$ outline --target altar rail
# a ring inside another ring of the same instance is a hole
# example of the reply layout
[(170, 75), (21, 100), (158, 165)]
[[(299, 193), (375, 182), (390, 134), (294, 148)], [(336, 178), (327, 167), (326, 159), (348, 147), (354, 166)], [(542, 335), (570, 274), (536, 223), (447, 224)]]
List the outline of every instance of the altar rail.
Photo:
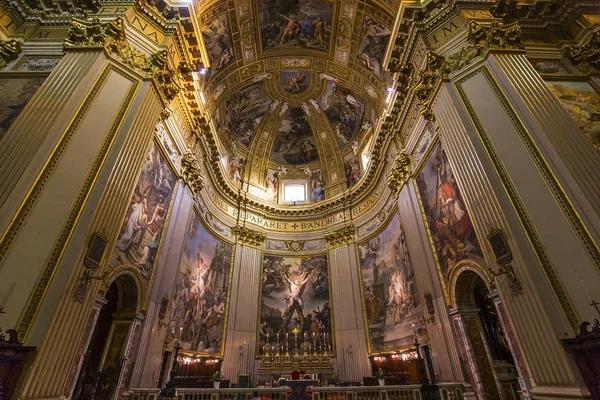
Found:
[[(421, 400), (420, 385), (404, 385), (400, 386), (383, 386), (377, 387), (361, 386), (339, 387), (316, 387), (312, 389), (312, 400)], [(257, 391), (261, 400), (285, 400), (287, 396), (287, 388), (214, 389), (206, 389), (180, 388), (178, 392), (177, 400), (251, 400)], [(443, 383), (438, 385), (441, 400), (463, 400), (463, 386), (459, 384), (449, 384)], [(133, 389), (133, 393), (128, 396), (132, 400), (157, 400), (158, 389)]]

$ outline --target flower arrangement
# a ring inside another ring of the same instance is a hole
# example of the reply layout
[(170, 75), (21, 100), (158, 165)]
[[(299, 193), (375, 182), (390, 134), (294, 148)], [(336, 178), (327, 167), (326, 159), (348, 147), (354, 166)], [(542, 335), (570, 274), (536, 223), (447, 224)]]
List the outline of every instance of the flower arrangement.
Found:
[(379, 370), (373, 373), (373, 377), (377, 379), (384, 379), (385, 375), (385, 373), (380, 367)]
[(224, 378), (220, 371), (215, 371), (215, 373), (210, 377), (211, 381), (215, 382), (219, 382), (223, 381), (223, 377)]

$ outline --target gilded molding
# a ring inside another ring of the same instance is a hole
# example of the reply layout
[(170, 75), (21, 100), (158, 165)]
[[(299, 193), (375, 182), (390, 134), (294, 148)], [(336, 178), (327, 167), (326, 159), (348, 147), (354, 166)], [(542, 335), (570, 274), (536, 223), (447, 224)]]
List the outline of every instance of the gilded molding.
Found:
[(424, 118), (431, 122), (434, 118), (431, 109), (435, 96), (442, 83), (448, 76), (448, 67), (442, 56), (438, 55), (431, 51), (428, 51), (426, 58), (426, 68), (421, 73), (418, 81), (412, 89), (414, 94), (421, 100), (421, 109), (420, 111)]
[(392, 170), (388, 176), (387, 180), (387, 184), (394, 193), (399, 193), (404, 185), (408, 182), (411, 176), (411, 167), (410, 156), (405, 153), (401, 153), (396, 156)]
[(566, 50), (567, 57), (575, 64), (586, 70), (600, 71), (600, 31), (596, 31), (587, 44), (577, 47), (573, 45), (569, 46)]
[(327, 233), (323, 233), (329, 245), (329, 248), (332, 249), (346, 245), (354, 242), (354, 235), (356, 230), (354, 225), (348, 225), (338, 230)]
[(67, 49), (72, 48), (102, 47), (110, 54), (115, 54), (122, 63), (139, 72), (146, 77), (152, 77), (162, 97), (169, 103), (180, 92), (181, 88), (177, 83), (175, 70), (169, 66), (167, 49), (160, 51), (149, 57), (142, 51), (136, 48), (127, 42), (123, 22), (123, 18), (119, 17), (109, 22), (103, 23), (97, 18), (87, 21), (74, 18), (63, 46)]
[(21, 47), (21, 43), (15, 39), (7, 40), (0, 43), (0, 68), (5, 67), (8, 63), (17, 59), (22, 50)]
[(267, 237), (266, 233), (265, 233), (238, 225), (235, 228), (235, 232), (238, 245), (239, 244), (260, 248)]
[(190, 152), (186, 152), (183, 156), (181, 160), (181, 174), (184, 181), (188, 186), (195, 196), (204, 186), (204, 180), (202, 176), (200, 166), (198, 161), (195, 155)]

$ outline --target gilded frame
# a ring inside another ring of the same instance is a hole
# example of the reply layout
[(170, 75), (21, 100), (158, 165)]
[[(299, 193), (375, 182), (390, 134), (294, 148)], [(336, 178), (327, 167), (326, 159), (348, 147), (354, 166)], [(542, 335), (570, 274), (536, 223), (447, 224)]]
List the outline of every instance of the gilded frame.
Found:
[[(331, 273), (329, 251), (321, 252), (308, 255), (294, 253), (290, 253), (287, 257), (300, 258), (308, 258), (320, 256), (325, 256), (327, 261), (328, 285), (329, 286), (328, 290), (330, 309), (331, 339), (332, 351), (327, 354), (331, 357), (336, 357), (337, 353), (335, 329), (335, 322), (334, 311), (331, 287)], [(256, 337), (255, 354), (256, 354), (255, 359), (261, 359), (265, 358), (265, 354), (261, 355), (259, 352), (260, 342), (260, 327), (262, 307), (262, 290), (263, 282), (262, 278), (263, 274), (264, 260), (265, 257), (286, 257), (286, 255), (280, 254), (266, 254), (261, 251), (261, 255), (260, 282), (258, 294), (258, 305)]]
[[(217, 240), (222, 241), (231, 246), (231, 259), (229, 269), (228, 283), (226, 301), (227, 303), (225, 308), (224, 321), (222, 331), (221, 347), (219, 353), (197, 352), (199, 351), (180, 350), (179, 354), (195, 357), (204, 357), (222, 359), (224, 356), (225, 348), (227, 337), (227, 330), (229, 315), (233, 274), (235, 263), (235, 247), (234, 243), (228, 240), (222, 240), (220, 235), (216, 235), (212, 229), (207, 228), (206, 221), (201, 217), (195, 201), (186, 223), (186, 233), (188, 230), (193, 218), (196, 216), (206, 231)], [(176, 276), (179, 272), (179, 266), (181, 262), (182, 255), (181, 253), (177, 265), (177, 271)], [(171, 295), (173, 294), (175, 283)], [(173, 313), (175, 312), (175, 308), (173, 308)]]
[(361, 303), (365, 332), (365, 336), (368, 354), (371, 356), (400, 353), (414, 348), (413, 344), (401, 347), (387, 349), (380, 351), (373, 351), (371, 344), (368, 321), (366, 313), (366, 306), (364, 294), (364, 285), (362, 269), (360, 263), (360, 258), (359, 247), (365, 243), (366, 243), (386, 230), (396, 215), (402, 223), (398, 204), (395, 204), (392, 210), (387, 217), (377, 229), (371, 232), (359, 241), (355, 243), (355, 255), (357, 263), (359, 282), (359, 287), (361, 299)]

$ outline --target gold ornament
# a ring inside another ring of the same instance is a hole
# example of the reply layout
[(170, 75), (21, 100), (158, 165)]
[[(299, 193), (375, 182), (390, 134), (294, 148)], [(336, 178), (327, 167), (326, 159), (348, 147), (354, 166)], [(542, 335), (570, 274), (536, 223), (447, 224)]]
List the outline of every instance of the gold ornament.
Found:
[(0, 68), (5, 67), (8, 63), (17, 59), (22, 50), (21, 47), (21, 43), (15, 39), (7, 40), (0, 43)]
[(399, 193), (404, 185), (409, 181), (411, 174), (411, 166), (410, 159), (409, 155), (405, 153), (401, 153), (395, 158), (394, 165), (387, 179), (387, 183), (391, 190), (395, 193)]
[(355, 228), (354, 225), (349, 225), (340, 229), (329, 233), (325, 233), (324, 235), (329, 245), (330, 249), (353, 243), (354, 239)]
[(265, 233), (255, 230), (251, 229), (241, 226), (236, 226), (235, 229), (236, 238), (238, 243), (249, 246), (260, 248), (267, 236)]
[(188, 152), (183, 155), (181, 162), (181, 171), (182, 177), (184, 181), (188, 186), (194, 195), (198, 193), (204, 186), (204, 181), (201, 174), (201, 170), (197, 159), (195, 155), (190, 152)]

